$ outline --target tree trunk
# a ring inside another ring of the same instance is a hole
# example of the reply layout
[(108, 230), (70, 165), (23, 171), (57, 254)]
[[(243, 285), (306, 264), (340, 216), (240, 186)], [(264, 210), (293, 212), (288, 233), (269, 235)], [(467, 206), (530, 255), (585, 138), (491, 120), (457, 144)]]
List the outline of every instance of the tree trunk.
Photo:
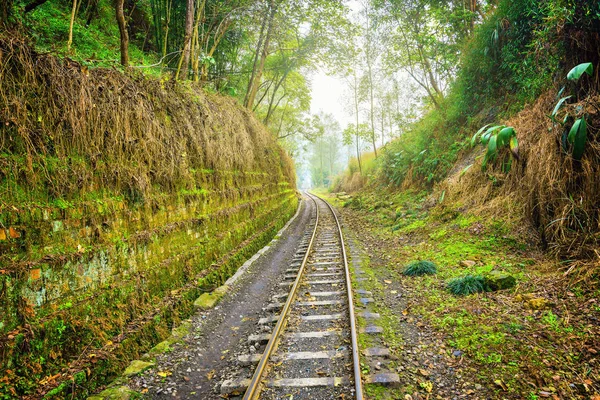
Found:
[(359, 167), (359, 171), (362, 176), (362, 170), (360, 154), (359, 143), (360, 138), (359, 131), (359, 113), (358, 90), (358, 84), (356, 74), (354, 71), (354, 97), (356, 121), (356, 128), (355, 132), (356, 140), (356, 149), (357, 159)]
[(277, 9), (277, 5), (274, 0), (269, 1), (269, 11), (267, 25), (267, 31), (261, 53), (260, 60), (253, 78), (250, 82), (249, 86), (250, 90), (247, 94), (247, 98), (245, 106), (248, 108), (252, 108), (258, 89), (258, 88), (264, 67), (265, 61), (268, 55), (269, 45), (273, 27), (273, 21)]
[(71, 47), (73, 38), (73, 31), (74, 23), (77, 7), (77, 0), (73, 0), (72, 10), (71, 15), (70, 22), (68, 39), (67, 46), (67, 52), (70, 52)]
[(385, 143), (384, 142), (384, 128), (385, 114), (383, 110), (383, 106), (382, 104), (381, 117), (381, 131), (382, 147), (383, 147)]
[(163, 59), (167, 55), (168, 41), (169, 27), (171, 15), (172, 7), (172, 0), (168, 0), (167, 3), (167, 7), (165, 11), (166, 12), (164, 30), (162, 48), (162, 55)]
[(371, 63), (367, 60), (369, 79), (369, 83), (370, 91), (369, 89), (370, 99), (370, 111), (371, 133), (371, 138), (373, 146), (374, 153), (376, 158), (378, 157), (377, 153), (376, 144), (375, 130), (374, 111), (374, 98), (373, 87), (372, 70)]
[(193, 34), (194, 16), (194, 10), (195, 4), (194, 0), (187, 0), (184, 38), (183, 49), (177, 69), (175, 76), (175, 80), (177, 80), (181, 77), (182, 79), (186, 79), (188, 74), (189, 66), (192, 32)]
[(126, 24), (124, 12), (124, 0), (115, 0), (115, 4), (116, 18), (119, 29), (120, 35), (120, 43), (121, 63), (126, 69), (129, 65), (128, 46), (129, 39)]
[(258, 64), (259, 54), (260, 56), (260, 50), (262, 47), (262, 43), (264, 39), (264, 36), (267, 20), (266, 16), (262, 22), (258, 41), (254, 56), (253, 67), (248, 83), (246, 94), (244, 100), (244, 106), (247, 108), (251, 108), (252, 105), (248, 106), (248, 100), (252, 87), (254, 83), (254, 77), (255, 77)]
[(193, 30), (193, 34), (195, 46), (195, 56), (192, 60), (192, 68), (194, 76), (194, 81), (198, 81), (199, 77), (199, 62), (200, 46), (199, 29), (199, 25), (204, 16), (204, 12), (206, 0), (202, 0), (202, 1), (196, 12), (196, 17)]

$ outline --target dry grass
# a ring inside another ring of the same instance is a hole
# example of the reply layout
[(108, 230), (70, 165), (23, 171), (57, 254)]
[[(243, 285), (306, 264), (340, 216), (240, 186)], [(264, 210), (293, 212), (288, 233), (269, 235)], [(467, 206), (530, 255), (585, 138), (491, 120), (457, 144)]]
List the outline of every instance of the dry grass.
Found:
[[(290, 182), (294, 181), (293, 165), (272, 137), (249, 112), (238, 106), (233, 99), (207, 94), (199, 87), (178, 85), (149, 78), (130, 72), (125, 74), (111, 69), (88, 69), (75, 62), (35, 53), (22, 36), (6, 31), (0, 38), (0, 182), (11, 180), (26, 188), (42, 188), (49, 198), (73, 198), (84, 192), (98, 191), (102, 188), (113, 189), (138, 200), (156, 190), (169, 192), (181, 189), (195, 189), (196, 183), (193, 171), (203, 169), (249, 171), (268, 171), (275, 176), (282, 175)], [(8, 186), (1, 189), (0, 197), (5, 200), (13, 195)]]
[(598, 252), (600, 245), (600, 144), (598, 134), (600, 123), (600, 95), (590, 96), (585, 102), (569, 105), (567, 111), (580, 117), (585, 113), (588, 124), (588, 140), (583, 158), (579, 163), (562, 149), (561, 138), (563, 131), (562, 125), (553, 125), (548, 117), (556, 101), (555, 92), (551, 91), (540, 97), (534, 105), (527, 107), (505, 124), (515, 127), (520, 146), (520, 161), (514, 164), (509, 174), (503, 174), (497, 164), (483, 173), (480, 158), (462, 178), (456, 173), (442, 186), (451, 196), (492, 213), (525, 216), (534, 228), (544, 248), (563, 259), (578, 261), (569, 265), (569, 271), (578, 271), (580, 277), (584, 278), (596, 273), (600, 256)]

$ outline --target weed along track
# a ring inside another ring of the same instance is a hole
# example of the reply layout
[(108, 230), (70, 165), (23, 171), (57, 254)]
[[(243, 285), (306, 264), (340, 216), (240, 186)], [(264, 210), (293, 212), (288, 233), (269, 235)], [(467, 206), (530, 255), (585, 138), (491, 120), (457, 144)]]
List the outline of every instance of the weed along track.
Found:
[(247, 337), (255, 353), (238, 355), (238, 363), (247, 367), (238, 377), (224, 381), (221, 386), (222, 394), (245, 393), (243, 399), (293, 399), (314, 399), (363, 398), (361, 372), (350, 275), (342, 233), (337, 217), (329, 204), (317, 197), (309, 194), (310, 200), (315, 203), (315, 213), (299, 246), (292, 262), (279, 284), (281, 292), (274, 295), (271, 302), (265, 309), (265, 315), (259, 321), (261, 333)]

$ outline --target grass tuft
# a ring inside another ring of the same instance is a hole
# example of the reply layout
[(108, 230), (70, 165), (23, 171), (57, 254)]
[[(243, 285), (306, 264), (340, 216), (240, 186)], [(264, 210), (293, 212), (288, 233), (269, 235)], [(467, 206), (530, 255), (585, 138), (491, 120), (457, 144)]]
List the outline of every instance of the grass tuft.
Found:
[(418, 261), (414, 261), (410, 263), (404, 268), (403, 273), (404, 275), (409, 276), (434, 275), (437, 271), (436, 265), (432, 261), (420, 260)]
[(464, 296), (480, 292), (486, 291), (486, 286), (485, 281), (483, 277), (479, 275), (467, 275), (450, 280), (447, 284), (447, 287), (450, 292), (455, 295)]

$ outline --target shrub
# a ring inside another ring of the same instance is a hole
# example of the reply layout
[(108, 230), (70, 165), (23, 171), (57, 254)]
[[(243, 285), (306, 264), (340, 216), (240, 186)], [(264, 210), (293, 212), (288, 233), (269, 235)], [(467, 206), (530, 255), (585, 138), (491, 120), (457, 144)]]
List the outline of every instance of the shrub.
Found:
[(431, 275), (436, 274), (437, 270), (436, 266), (432, 261), (421, 260), (419, 261), (414, 261), (408, 264), (404, 269), (403, 274), (407, 276), (412, 276)]
[(484, 278), (479, 275), (467, 275), (450, 280), (447, 284), (447, 287), (450, 292), (455, 295), (463, 296), (468, 295), (475, 293), (487, 291), (487, 289)]

